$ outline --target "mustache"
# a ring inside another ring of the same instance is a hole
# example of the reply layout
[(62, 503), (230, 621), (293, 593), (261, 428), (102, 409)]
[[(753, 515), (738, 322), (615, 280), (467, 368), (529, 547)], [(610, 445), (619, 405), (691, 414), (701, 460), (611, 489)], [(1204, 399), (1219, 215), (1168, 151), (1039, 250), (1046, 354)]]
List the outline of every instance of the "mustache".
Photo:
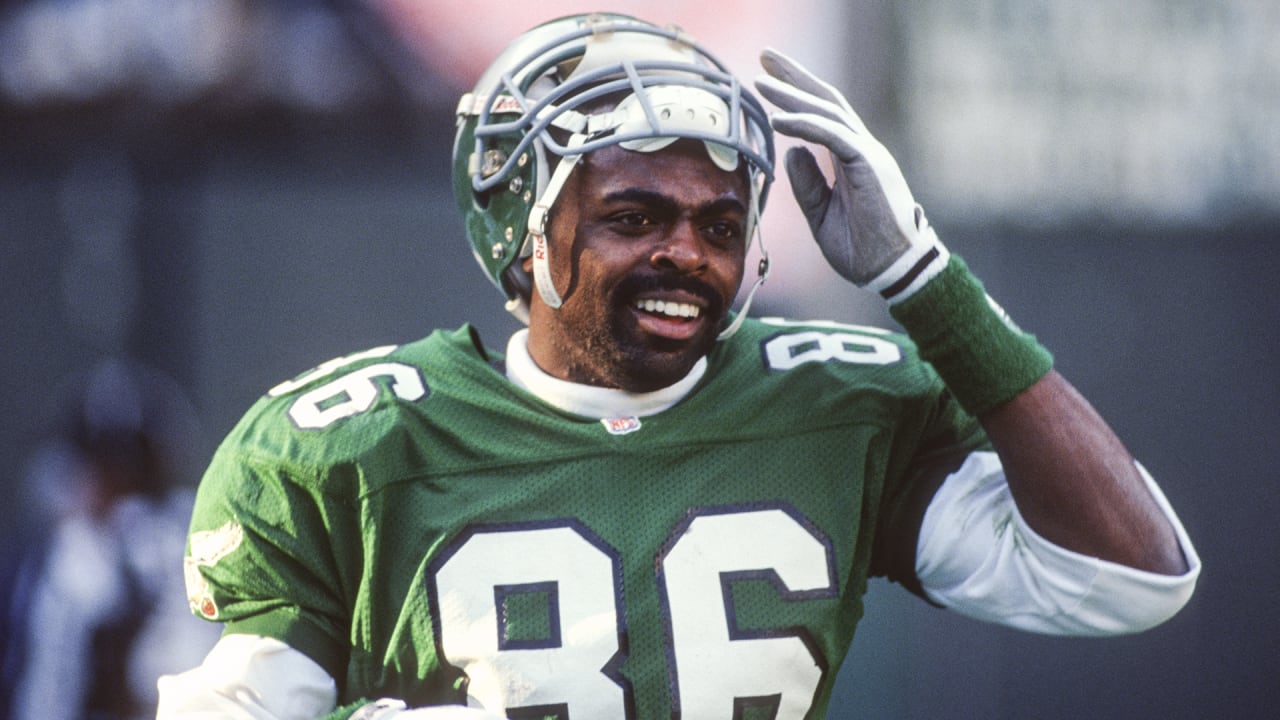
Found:
[(727, 301), (711, 285), (695, 277), (663, 274), (640, 274), (627, 276), (614, 289), (613, 295), (616, 302), (629, 303), (633, 298), (641, 293), (659, 291), (682, 291), (695, 295), (705, 303), (709, 315), (713, 317), (723, 313)]

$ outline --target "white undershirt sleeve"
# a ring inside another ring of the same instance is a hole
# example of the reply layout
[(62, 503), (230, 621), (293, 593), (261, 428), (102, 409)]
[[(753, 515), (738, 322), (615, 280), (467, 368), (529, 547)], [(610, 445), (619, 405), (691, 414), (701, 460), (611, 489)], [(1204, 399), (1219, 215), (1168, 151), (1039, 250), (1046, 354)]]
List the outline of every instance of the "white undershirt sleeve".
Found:
[[(160, 697), (156, 720), (217, 718), (221, 720), (304, 720), (321, 717), (333, 711), (336, 704), (336, 687), (334, 681), (317, 663), (280, 640), (253, 635), (232, 634), (220, 639), (200, 666), (180, 674), (161, 677), (158, 682)], [(447, 705), (408, 709), (402, 700), (382, 699), (357, 708), (351, 717), (355, 720), (505, 720), (505, 716), (459, 705)]]
[(992, 452), (975, 452), (945, 481), (926, 510), (917, 546), (916, 573), (929, 599), (967, 616), (1030, 631), (1056, 635), (1101, 636), (1139, 632), (1168, 620), (1188, 602), (1200, 573), (1201, 563), (1182, 525), (1158, 487), (1143, 467), (1137, 466), (1150, 492), (1171, 524), (1190, 569), (1185, 574), (1173, 576), (1147, 572), (1073, 552), (1047, 541), (1028, 526), (1018, 511), (1008, 487), (999, 458)]
[(232, 634), (221, 637), (200, 666), (180, 674), (160, 677), (158, 684), (159, 690), (158, 720), (185, 718), (223, 718), (227, 720), (304, 720), (320, 717), (332, 711), (336, 703), (336, 685), (327, 672), (307, 656), (279, 640), (253, 635)]

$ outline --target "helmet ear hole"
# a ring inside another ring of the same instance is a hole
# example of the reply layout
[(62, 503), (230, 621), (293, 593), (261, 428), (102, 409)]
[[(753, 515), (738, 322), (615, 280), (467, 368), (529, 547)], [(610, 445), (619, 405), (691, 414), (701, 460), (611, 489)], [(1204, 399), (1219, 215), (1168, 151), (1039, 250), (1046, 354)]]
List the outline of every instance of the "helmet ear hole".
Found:
[(524, 271), (518, 258), (501, 274), (502, 286), (508, 297), (530, 299), (533, 289), (532, 277)]

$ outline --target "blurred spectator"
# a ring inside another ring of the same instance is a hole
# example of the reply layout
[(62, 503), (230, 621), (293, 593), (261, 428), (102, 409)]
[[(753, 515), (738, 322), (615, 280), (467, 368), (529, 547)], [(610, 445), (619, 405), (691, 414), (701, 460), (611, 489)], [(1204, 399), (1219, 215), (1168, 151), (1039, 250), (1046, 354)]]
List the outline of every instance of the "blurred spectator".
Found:
[(13, 549), (0, 563), (0, 718), (85, 718), (106, 720), (153, 717), (156, 699), (155, 680), (160, 674), (196, 665), (216, 639), (216, 632), (191, 616), (182, 592), (181, 557), (192, 498), (190, 487), (176, 476), (175, 466), (188, 417), (181, 412), (181, 398), (162, 377), (134, 365), (114, 360), (98, 363), (83, 381), (77, 381), (54, 438), (35, 452), (28, 480), (37, 497), (25, 532), (6, 546)]

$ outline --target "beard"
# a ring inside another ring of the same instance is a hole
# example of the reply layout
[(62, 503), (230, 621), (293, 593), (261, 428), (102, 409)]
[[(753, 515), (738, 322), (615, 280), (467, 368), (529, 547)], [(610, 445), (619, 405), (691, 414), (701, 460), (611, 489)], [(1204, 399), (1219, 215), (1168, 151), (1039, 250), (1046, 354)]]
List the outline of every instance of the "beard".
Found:
[[(710, 285), (697, 278), (658, 274), (632, 274), (600, 296), (575, 298), (579, 301), (572, 310), (567, 303), (556, 313), (565, 330), (573, 327), (577, 331), (560, 336), (576, 338), (575, 348), (562, 348), (576, 360), (571, 373), (578, 381), (636, 392), (647, 392), (671, 385), (687, 375), (699, 359), (711, 351), (723, 324), (728, 302)], [(634, 307), (636, 299), (643, 293), (678, 290), (698, 296), (704, 306), (699, 320), (702, 324), (700, 331), (688, 340), (677, 340), (644, 333), (637, 325)]]

